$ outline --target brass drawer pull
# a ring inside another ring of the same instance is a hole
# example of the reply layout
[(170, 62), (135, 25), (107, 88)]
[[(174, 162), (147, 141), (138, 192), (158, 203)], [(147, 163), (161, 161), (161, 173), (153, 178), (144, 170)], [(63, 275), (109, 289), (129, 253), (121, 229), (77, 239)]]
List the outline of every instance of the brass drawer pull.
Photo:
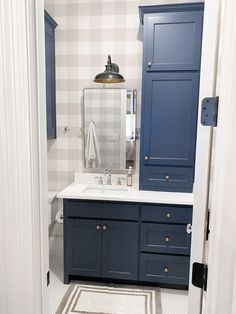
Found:
[(164, 267), (164, 272), (166, 273), (170, 272), (169, 271), (168, 267)]

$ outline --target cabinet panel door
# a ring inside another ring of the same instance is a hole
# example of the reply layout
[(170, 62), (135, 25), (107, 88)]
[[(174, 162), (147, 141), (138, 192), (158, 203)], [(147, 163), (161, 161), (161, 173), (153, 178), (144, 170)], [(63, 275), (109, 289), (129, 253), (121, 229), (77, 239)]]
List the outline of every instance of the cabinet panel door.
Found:
[(141, 148), (141, 161), (144, 165), (177, 166), (194, 166), (195, 158), (195, 150), (198, 103), (198, 85), (199, 73), (150, 73), (144, 77), (144, 91), (142, 107), (142, 112), (141, 139), (142, 143)]
[(145, 281), (155, 282), (165, 284), (182, 285), (187, 286), (189, 278), (189, 257), (181, 256), (162, 255), (156, 254), (147, 254), (141, 253), (140, 270), (140, 280)]
[(45, 46), (46, 78), (46, 97), (47, 119), (47, 139), (56, 139), (56, 104), (55, 75), (55, 35), (54, 33), (55, 25), (53, 25), (50, 17), (45, 13)]
[(97, 227), (99, 225), (99, 221), (93, 220), (71, 219), (67, 219), (66, 222), (64, 238), (66, 242), (64, 243), (65, 253), (64, 251), (65, 261), (65, 273), (75, 275), (97, 277), (101, 275), (101, 230), (98, 230)]
[(176, 225), (162, 224), (142, 223), (141, 232), (141, 250), (144, 252), (160, 253), (171, 254), (179, 254), (188, 255), (190, 254), (191, 240), (191, 234), (188, 234), (186, 230), (186, 225)]
[(144, 44), (145, 49), (144, 52), (144, 68), (147, 71), (163, 71), (186, 70), (200, 70), (201, 46), (203, 12), (199, 11), (197, 12), (176, 12), (160, 13), (153, 15), (146, 15), (144, 23), (145, 27)]
[(103, 225), (106, 226), (106, 230), (102, 230), (102, 276), (106, 278), (128, 279), (137, 280), (138, 262), (138, 223), (127, 222), (103, 221)]

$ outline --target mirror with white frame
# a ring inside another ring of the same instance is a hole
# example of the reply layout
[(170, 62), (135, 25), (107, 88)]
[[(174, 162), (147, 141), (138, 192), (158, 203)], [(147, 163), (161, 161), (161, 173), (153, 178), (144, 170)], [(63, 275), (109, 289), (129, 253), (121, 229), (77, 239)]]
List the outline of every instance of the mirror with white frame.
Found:
[(136, 90), (132, 89), (104, 88), (85, 88), (83, 95), (83, 113), (84, 155), (84, 172), (102, 172), (105, 168), (119, 171), (127, 169), (131, 166), (134, 168), (136, 151), (135, 147), (136, 129)]

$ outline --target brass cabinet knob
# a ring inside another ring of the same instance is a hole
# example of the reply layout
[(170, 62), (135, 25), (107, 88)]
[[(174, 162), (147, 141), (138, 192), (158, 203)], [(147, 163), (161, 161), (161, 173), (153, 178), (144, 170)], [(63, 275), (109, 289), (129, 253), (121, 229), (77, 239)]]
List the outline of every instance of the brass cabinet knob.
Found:
[(169, 214), (168, 212), (166, 215), (167, 218), (170, 218), (171, 216), (170, 212)]
[(170, 241), (170, 237), (168, 236), (166, 236), (165, 239), (166, 242), (169, 242)]
[(152, 63), (150, 62), (148, 62), (148, 67), (151, 67)]
[(103, 230), (107, 230), (107, 226), (105, 224), (102, 228)]
[(170, 180), (170, 176), (168, 175), (166, 175), (165, 178), (166, 181), (169, 181)]
[(100, 225), (97, 225), (96, 228), (98, 230), (102, 229), (101, 228)]
[(148, 160), (148, 156), (145, 156), (144, 159), (147, 160)]
[(166, 273), (170, 272), (169, 271), (168, 267), (164, 267), (164, 272)]

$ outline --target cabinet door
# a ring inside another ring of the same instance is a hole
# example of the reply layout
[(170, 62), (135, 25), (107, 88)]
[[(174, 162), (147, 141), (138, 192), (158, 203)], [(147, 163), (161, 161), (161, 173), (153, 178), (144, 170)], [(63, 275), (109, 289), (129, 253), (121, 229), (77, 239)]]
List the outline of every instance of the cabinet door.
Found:
[(46, 69), (46, 98), (47, 120), (47, 139), (56, 139), (56, 101), (55, 78), (55, 37), (54, 30), (56, 25), (50, 16), (45, 12), (45, 49), (46, 55), (45, 53)]
[(102, 242), (102, 276), (106, 278), (128, 279), (137, 280), (138, 264), (138, 223), (127, 222), (103, 221)]
[(172, 166), (194, 166), (195, 156), (196, 129), (197, 123), (198, 97), (198, 85), (199, 73), (166, 73), (150, 73), (144, 77), (142, 112), (141, 139), (141, 163), (145, 165)]
[(64, 244), (65, 270), (65, 274), (74, 275), (84, 276), (97, 277), (101, 275), (101, 230), (96, 228), (100, 227), (99, 221), (94, 220), (78, 219), (67, 218), (65, 223), (66, 223), (64, 230), (65, 231), (64, 238)]
[(146, 15), (144, 23), (145, 27), (144, 44), (144, 68), (147, 71), (164, 71), (187, 70), (200, 70), (200, 68), (202, 25), (203, 14), (200, 10), (195, 12), (167, 12), (150, 15)]

